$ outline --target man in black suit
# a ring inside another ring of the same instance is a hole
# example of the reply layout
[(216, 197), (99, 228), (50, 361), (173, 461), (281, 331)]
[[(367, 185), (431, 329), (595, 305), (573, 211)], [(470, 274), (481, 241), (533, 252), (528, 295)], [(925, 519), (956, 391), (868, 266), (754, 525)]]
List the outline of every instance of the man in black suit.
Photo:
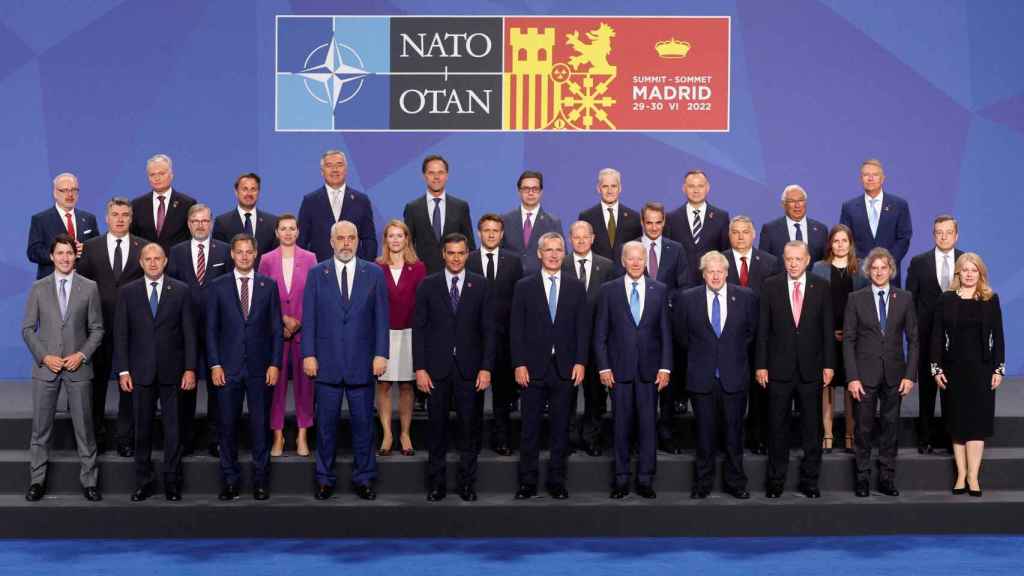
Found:
[(418, 389), (429, 395), (429, 420), (428, 501), (439, 501), (446, 497), (446, 456), (448, 441), (449, 408), (454, 397), (459, 429), (457, 434), (460, 454), (458, 473), (458, 493), (464, 501), (476, 501), (475, 483), (477, 474), (477, 443), (474, 438), (479, 397), (490, 385), (495, 355), (494, 313), (490, 290), (484, 277), (464, 270), (469, 251), (467, 237), (454, 233), (446, 236), (442, 242), (445, 270), (426, 277), (417, 288), (413, 330), (413, 362)]
[(428, 274), (434, 274), (444, 269), (442, 258), (442, 239), (452, 233), (460, 233), (466, 237), (469, 251), (473, 251), (475, 247), (469, 206), (467, 202), (447, 193), (446, 188), (449, 173), (447, 160), (438, 155), (429, 155), (422, 161), (422, 174), (427, 187), (426, 193), (404, 205), (403, 218), (410, 231), (414, 248), (426, 267)]
[(656, 462), (656, 429), (655, 418), (658, 392), (669, 385), (673, 363), (670, 326), (668, 312), (669, 293), (663, 284), (644, 275), (646, 260), (644, 246), (640, 241), (630, 241), (623, 246), (622, 255), (626, 276), (603, 284), (601, 289), (594, 328), (594, 352), (601, 382), (611, 391), (615, 434), (615, 478), (609, 498), (622, 499), (629, 494), (631, 437), (635, 427), (639, 456), (635, 490), (642, 498), (656, 498), (653, 485)]
[[(895, 465), (901, 398), (910, 393), (918, 376), (919, 346), (916, 312), (911, 294), (889, 283), (898, 267), (889, 251), (879, 247), (872, 249), (865, 260), (864, 269), (872, 285), (850, 293), (844, 316), (843, 353), (849, 392), (857, 402), (855, 436), (856, 482), (855, 494), (859, 497), (869, 496), (872, 433), (877, 403), (879, 407), (878, 490), (885, 495), (898, 496), (899, 492), (895, 485)], [(907, 344), (907, 353), (904, 357), (904, 337)]]
[(347, 158), (343, 152), (334, 149), (324, 152), (320, 160), (320, 166), (324, 181), (324, 185), (303, 197), (299, 212), (299, 246), (316, 254), (317, 260), (321, 262), (332, 258), (334, 253), (331, 243), (331, 230), (336, 222), (349, 221), (356, 225), (358, 237), (358, 258), (371, 261), (377, 257), (377, 243), (372, 206), (367, 195), (347, 185)]
[(571, 274), (566, 274), (562, 269), (565, 253), (565, 241), (558, 233), (548, 232), (539, 238), (539, 255), (542, 269), (516, 283), (511, 314), (511, 350), (516, 382), (522, 389), (522, 437), (519, 467), (519, 486), (515, 499), (527, 499), (536, 495), (539, 476), (539, 450), (541, 427), (545, 403), (549, 404), (550, 438), (550, 457), (546, 478), (547, 491), (555, 500), (568, 498), (566, 486), (566, 463), (569, 451), (570, 398), (584, 377), (590, 339), (591, 318), (588, 313), (586, 287)]
[[(211, 238), (211, 210), (205, 204), (197, 203), (189, 209), (188, 224), (192, 239), (176, 245), (171, 249), (167, 269), (167, 275), (189, 286), (196, 330), (197, 354), (197, 379), (205, 382), (207, 394), (207, 429), (209, 441), (207, 449), (210, 456), (219, 457), (217, 426), (219, 417), (218, 392), (210, 380), (208, 365), (206, 361), (206, 297), (210, 282), (231, 270), (228, 244)], [(179, 424), (183, 455), (188, 456), (193, 453), (198, 434), (195, 428), (195, 418), (198, 393), (197, 389), (189, 391), (181, 391), (179, 399), (180, 415)]]
[(616, 169), (606, 168), (598, 172), (597, 191), (600, 197), (599, 203), (581, 212), (578, 219), (589, 223), (594, 232), (593, 251), (600, 256), (614, 261), (616, 254), (621, 254), (621, 247), (625, 242), (639, 238), (642, 233), (640, 213), (620, 203), (621, 185), (621, 175)]
[(725, 438), (725, 460), (723, 464), (723, 483), (725, 492), (738, 499), (748, 499), (747, 477), (743, 467), (743, 418), (750, 375), (750, 361), (748, 354), (756, 333), (757, 320), (756, 297), (749, 289), (727, 284), (728, 260), (721, 252), (711, 251), (701, 257), (700, 263), (704, 284), (683, 291), (677, 298), (674, 308), (674, 331), (678, 345), (687, 351), (687, 383), (694, 411), (697, 449), (695, 465), (695, 479), (691, 493), (691, 499), (704, 499), (709, 495), (713, 484), (720, 434)]
[[(130, 200), (120, 197), (116, 197), (107, 202), (106, 213), (107, 234), (87, 241), (78, 263), (78, 272), (96, 283), (100, 293), (102, 313), (105, 329), (102, 344), (93, 357), (92, 403), (93, 419), (98, 446), (103, 446), (108, 435), (105, 429), (105, 414), (106, 400), (112, 368), (112, 360), (114, 348), (114, 321), (120, 287), (143, 276), (143, 271), (139, 264), (142, 248), (146, 243), (144, 239), (129, 234), (133, 214)], [(116, 429), (114, 433), (117, 451), (120, 456), (129, 458), (134, 456), (134, 429), (132, 412), (132, 396), (118, 387), (119, 397)]]
[(536, 171), (528, 170), (521, 173), (517, 180), (517, 188), (521, 203), (519, 207), (502, 215), (506, 228), (501, 246), (517, 251), (521, 256), (524, 272), (528, 274), (538, 270), (541, 264), (536, 257), (539, 237), (548, 232), (562, 233), (562, 225), (559, 219), (542, 208), (541, 203), (543, 192), (543, 174)]
[[(914, 298), (918, 322), (919, 342), (931, 343), (931, 330), (935, 309), (943, 292), (947, 291), (953, 278), (956, 260), (963, 252), (956, 248), (958, 237), (958, 224), (955, 218), (949, 215), (939, 215), (932, 224), (935, 247), (913, 257), (908, 268), (906, 288)], [(937, 424), (934, 414), (937, 386), (934, 378), (926, 377), (919, 382), (919, 415), (917, 421), (917, 446), (920, 454), (933, 453), (935, 446), (948, 447), (951, 441)], [(929, 354), (919, 354), (918, 374), (930, 375)], [(939, 396), (943, 417), (947, 414), (944, 391)]]
[(239, 233), (244, 233), (255, 239), (257, 246), (257, 256), (256, 267), (258, 268), (261, 256), (277, 247), (278, 241), (275, 233), (277, 216), (257, 209), (257, 204), (261, 189), (261, 179), (256, 173), (246, 173), (237, 178), (234, 185), (237, 202), (236, 208), (217, 216), (213, 226), (213, 238), (227, 244)]
[(66, 234), (76, 240), (76, 248), (80, 257), (86, 241), (99, 235), (96, 216), (84, 210), (76, 209), (79, 196), (79, 185), (77, 177), (71, 173), (61, 173), (53, 179), (53, 195), (55, 202), (54, 208), (48, 208), (32, 216), (29, 233), (27, 252), (28, 259), (37, 265), (37, 280), (53, 273), (54, 266), (50, 257), (49, 250), (54, 238), (60, 234)]
[(149, 243), (141, 251), (140, 263), (145, 277), (126, 284), (120, 292), (115, 321), (114, 366), (119, 375), (120, 389), (133, 394), (134, 421), (136, 430), (135, 461), (136, 488), (131, 497), (132, 502), (142, 501), (153, 495), (155, 475), (151, 456), (153, 427), (158, 399), (161, 407), (164, 441), (163, 479), (166, 500), (180, 501), (182, 477), (178, 419), (179, 415), (178, 400), (179, 390), (192, 390), (195, 386), (196, 348), (195, 329), (188, 286), (165, 275), (166, 258), (159, 244)]
[[(510, 353), (509, 324), (513, 293), (516, 284), (522, 277), (522, 266), (519, 256), (511, 251), (500, 247), (504, 226), (500, 216), (488, 213), (482, 216), (477, 224), (482, 248), (470, 253), (466, 267), (471, 272), (486, 277), (494, 306), (495, 342), (495, 365), (492, 374), (492, 405), (494, 421), (491, 433), (491, 448), (500, 455), (507, 456), (513, 453), (510, 442), (510, 415), (518, 395), (518, 388), (514, 383)], [(479, 421), (482, 424), (482, 395), (478, 411)], [(473, 436), (479, 441), (482, 429)]]
[[(728, 283), (751, 289), (756, 297), (760, 295), (762, 286), (765, 280), (779, 271), (776, 257), (764, 251), (753, 248), (755, 235), (753, 222), (747, 216), (739, 215), (731, 219), (729, 229), (731, 249), (725, 254), (730, 263), (727, 279)], [(746, 433), (748, 446), (754, 454), (766, 454), (768, 435), (768, 396), (765, 388), (754, 386), (749, 389)], [(752, 359), (755, 355), (753, 345), (749, 355)]]
[(784, 188), (781, 199), (785, 215), (762, 225), (759, 249), (771, 254), (778, 259), (782, 258), (785, 245), (791, 241), (804, 241), (808, 246), (811, 256), (811, 264), (824, 258), (828, 236), (828, 228), (825, 224), (807, 217), (808, 194), (801, 186), (794, 184)]
[(705, 172), (698, 170), (691, 170), (684, 178), (683, 191), (688, 201), (682, 206), (668, 214), (664, 233), (666, 237), (681, 243), (686, 251), (689, 270), (696, 272), (699, 268), (700, 258), (709, 251), (714, 250), (724, 253), (729, 247), (728, 227), (730, 218), (729, 213), (708, 203), (707, 198), (711, 186)]
[[(564, 260), (563, 273), (573, 275), (585, 285), (587, 293), (588, 316), (591, 320), (588, 327), (592, 333), (594, 319), (602, 285), (614, 277), (616, 268), (611, 260), (597, 254), (592, 249), (595, 237), (591, 223), (581, 220), (572, 224), (569, 229), (573, 254)], [(594, 457), (600, 456), (603, 450), (602, 431), (602, 421), (607, 409), (607, 392), (598, 375), (594, 355), (589, 353), (586, 374), (582, 385), (584, 398), (584, 413), (578, 424), (580, 443), (587, 454)], [(571, 392), (571, 403), (570, 416), (575, 417), (578, 394)]]
[(766, 281), (761, 295), (755, 371), (757, 383), (768, 391), (770, 420), (769, 461), (766, 485), (768, 498), (779, 498), (784, 489), (789, 459), (790, 408), (794, 397), (798, 397), (801, 408), (800, 423), (803, 457), (800, 468), (799, 491), (809, 498), (820, 498), (818, 484), (822, 455), (822, 418), (820, 410), (823, 387), (830, 384), (834, 373), (835, 355), (831, 292), (828, 282), (807, 272), (810, 256), (807, 245), (801, 241), (791, 241), (784, 249), (785, 274), (776, 275)]
[(187, 220), (188, 209), (197, 201), (191, 197), (171, 187), (174, 176), (171, 159), (166, 154), (156, 154), (146, 162), (147, 175), (151, 188), (151, 192), (136, 198), (132, 201), (133, 217), (131, 225), (131, 233), (148, 241), (158, 243), (163, 249), (165, 255), (169, 253), (172, 246), (189, 239)]

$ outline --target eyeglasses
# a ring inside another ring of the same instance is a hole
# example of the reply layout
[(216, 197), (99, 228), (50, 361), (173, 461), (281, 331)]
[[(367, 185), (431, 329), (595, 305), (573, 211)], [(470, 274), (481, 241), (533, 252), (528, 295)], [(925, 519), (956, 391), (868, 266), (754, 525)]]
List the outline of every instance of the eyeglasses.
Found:
[(519, 190), (523, 192), (538, 192), (542, 189), (539, 187), (520, 187)]
[(211, 221), (210, 219), (204, 219), (200, 220), (194, 219), (190, 219), (188, 224), (203, 225), (208, 225), (212, 222)]

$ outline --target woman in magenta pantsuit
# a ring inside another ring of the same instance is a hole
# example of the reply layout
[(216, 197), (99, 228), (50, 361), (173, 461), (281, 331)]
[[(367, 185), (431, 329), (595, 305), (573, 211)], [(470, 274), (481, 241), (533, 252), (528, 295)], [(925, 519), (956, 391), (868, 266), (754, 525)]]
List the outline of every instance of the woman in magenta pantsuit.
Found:
[(309, 270), (317, 264), (315, 254), (297, 246), (298, 230), (296, 216), (289, 214), (279, 216), (275, 232), (280, 244), (277, 248), (262, 256), (258, 272), (274, 278), (278, 285), (284, 325), (284, 345), (281, 370), (273, 394), (270, 422), (274, 435), (271, 456), (281, 456), (284, 446), (283, 428), (286, 403), (287, 385), (290, 374), (294, 385), (293, 391), (298, 428), (297, 453), (302, 456), (310, 455), (306, 431), (313, 423), (313, 386), (303, 371), (300, 347), (302, 334), (303, 294)]

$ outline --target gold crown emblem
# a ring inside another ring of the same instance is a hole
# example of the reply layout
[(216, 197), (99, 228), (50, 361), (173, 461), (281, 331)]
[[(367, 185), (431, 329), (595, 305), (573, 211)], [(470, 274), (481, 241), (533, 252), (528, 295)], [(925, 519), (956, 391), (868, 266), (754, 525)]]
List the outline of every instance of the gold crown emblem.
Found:
[(660, 41), (655, 44), (655, 48), (660, 58), (673, 59), (681, 59), (686, 57), (691, 47), (689, 42), (677, 40), (674, 37), (669, 40)]

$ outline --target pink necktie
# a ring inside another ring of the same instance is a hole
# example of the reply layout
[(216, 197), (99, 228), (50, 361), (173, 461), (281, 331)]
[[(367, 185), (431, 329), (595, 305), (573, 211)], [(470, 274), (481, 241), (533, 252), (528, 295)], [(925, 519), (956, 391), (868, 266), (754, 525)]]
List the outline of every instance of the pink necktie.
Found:
[(165, 220), (166, 213), (165, 198), (163, 195), (158, 195), (159, 205), (157, 209), (156, 231), (158, 237), (161, 234)]
[(532, 233), (533, 229), (532, 220), (532, 213), (527, 213), (527, 217), (526, 221), (523, 226), (523, 236), (524, 250), (529, 246)]
[(792, 295), (793, 307), (793, 317), (795, 326), (799, 326), (799, 324), (802, 308), (802, 295), (800, 289), (800, 282), (795, 282)]

